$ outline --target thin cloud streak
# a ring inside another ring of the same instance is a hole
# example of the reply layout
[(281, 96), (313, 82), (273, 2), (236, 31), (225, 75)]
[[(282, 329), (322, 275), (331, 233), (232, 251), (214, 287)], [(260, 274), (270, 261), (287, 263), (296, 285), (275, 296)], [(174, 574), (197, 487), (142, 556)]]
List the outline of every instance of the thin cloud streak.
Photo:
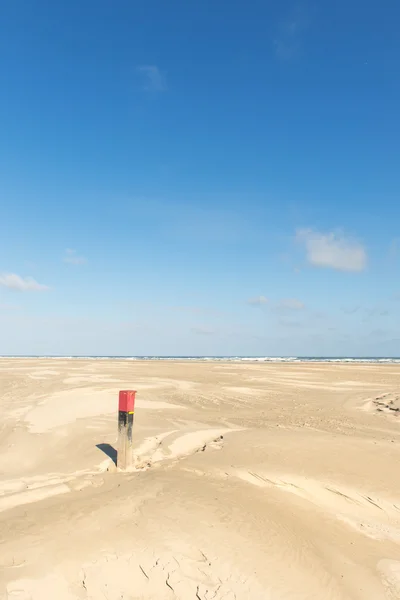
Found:
[(212, 335), (215, 333), (213, 329), (205, 327), (194, 327), (190, 330), (197, 335), (201, 335), (206, 336)]
[(275, 303), (271, 304), (269, 298), (261, 295), (247, 300), (247, 304), (254, 307), (265, 307), (269, 306), (273, 311), (296, 311), (305, 309), (305, 304), (300, 300), (296, 298), (287, 298), (281, 299)]
[(400, 238), (397, 237), (392, 240), (389, 249), (389, 260), (393, 262), (397, 260), (399, 256), (400, 252)]
[(84, 257), (77, 254), (76, 250), (68, 248), (65, 250), (65, 254), (63, 260), (64, 262), (70, 264), (79, 265), (86, 264), (88, 260)]
[(171, 306), (166, 308), (169, 310), (183, 313), (187, 313), (195, 315), (204, 315), (218, 317), (224, 316), (228, 313), (225, 312), (206, 307), (186, 306)]
[(284, 299), (280, 300), (277, 306), (277, 308), (281, 309), (296, 310), (302, 310), (306, 307), (305, 306), (303, 302), (295, 298), (291, 298), (287, 299)]
[(269, 299), (266, 297), (261, 295), (262, 296), (251, 298), (246, 302), (251, 306), (256, 306), (254, 307), (261, 306), (265, 306), (267, 303), (268, 305)]
[(17, 305), (0, 303), (0, 311), (9, 311), (21, 309), (19, 308), (21, 307)]

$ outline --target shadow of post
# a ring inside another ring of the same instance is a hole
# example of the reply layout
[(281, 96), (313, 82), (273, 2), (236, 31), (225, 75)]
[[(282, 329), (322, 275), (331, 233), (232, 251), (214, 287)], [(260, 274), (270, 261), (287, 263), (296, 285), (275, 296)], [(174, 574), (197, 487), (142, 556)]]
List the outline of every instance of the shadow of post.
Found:
[(116, 466), (117, 464), (117, 451), (114, 447), (107, 443), (100, 443), (102, 444), (97, 444), (96, 447), (109, 457), (114, 463)]

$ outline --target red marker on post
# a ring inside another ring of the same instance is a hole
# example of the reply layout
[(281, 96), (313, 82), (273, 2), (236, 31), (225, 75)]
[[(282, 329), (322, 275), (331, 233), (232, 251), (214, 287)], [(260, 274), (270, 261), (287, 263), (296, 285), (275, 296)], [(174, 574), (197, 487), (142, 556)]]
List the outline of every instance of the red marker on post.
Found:
[(132, 432), (134, 417), (134, 408), (136, 391), (128, 390), (118, 392), (119, 394), (118, 432), (118, 445), (117, 464), (118, 468), (124, 470), (128, 468), (132, 465)]

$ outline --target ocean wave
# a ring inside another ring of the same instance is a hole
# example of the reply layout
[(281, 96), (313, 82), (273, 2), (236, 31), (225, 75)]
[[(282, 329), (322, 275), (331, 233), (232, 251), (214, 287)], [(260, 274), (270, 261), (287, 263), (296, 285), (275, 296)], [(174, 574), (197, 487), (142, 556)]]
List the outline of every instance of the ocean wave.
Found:
[(136, 361), (183, 361), (242, 362), (267, 363), (288, 363), (301, 362), (324, 363), (391, 363), (395, 364), (400, 363), (400, 357), (317, 357), (291, 356), (287, 357), (283, 356), (153, 356), (149, 355), (139, 356), (92, 356), (90, 355), (80, 356), (22, 355), (1, 355), (0, 358), (13, 359), (34, 359), (65, 360), (113, 360)]

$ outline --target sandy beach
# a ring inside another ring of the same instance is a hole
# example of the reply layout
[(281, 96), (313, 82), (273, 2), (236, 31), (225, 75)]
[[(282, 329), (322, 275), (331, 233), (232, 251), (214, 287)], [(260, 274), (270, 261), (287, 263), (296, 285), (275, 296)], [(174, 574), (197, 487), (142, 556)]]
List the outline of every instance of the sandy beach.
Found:
[[(247, 363), (92, 360), (0, 359), (0, 598), (10, 600), (165, 600), (322, 600), (379, 600), (400, 598), (400, 410), (399, 365), (350, 364), (265, 364)], [(134, 431), (134, 469), (126, 474), (116, 471), (115, 462), (118, 390), (137, 389)]]

